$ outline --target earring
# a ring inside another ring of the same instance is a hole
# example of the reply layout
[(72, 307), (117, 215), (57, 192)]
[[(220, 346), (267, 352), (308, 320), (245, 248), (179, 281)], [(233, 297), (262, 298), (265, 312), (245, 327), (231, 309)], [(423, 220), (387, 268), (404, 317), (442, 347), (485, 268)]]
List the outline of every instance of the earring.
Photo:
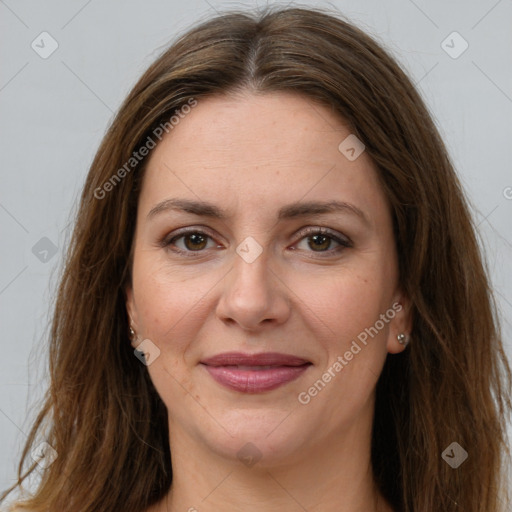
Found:
[(135, 336), (135, 332), (130, 324), (129, 331), (130, 335), (130, 339), (134, 340), (133, 339)]
[(408, 336), (402, 333), (401, 333), (397, 335), (397, 339), (400, 344), (404, 346), (407, 346), (410, 340)]

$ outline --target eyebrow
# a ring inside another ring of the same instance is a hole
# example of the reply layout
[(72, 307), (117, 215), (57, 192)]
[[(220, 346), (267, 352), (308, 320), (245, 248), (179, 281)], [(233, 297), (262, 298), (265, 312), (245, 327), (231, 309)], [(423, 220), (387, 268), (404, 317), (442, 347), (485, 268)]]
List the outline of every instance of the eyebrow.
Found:
[[(326, 202), (311, 201), (307, 202), (297, 202), (281, 207), (278, 213), (278, 220), (288, 219), (311, 215), (334, 213), (340, 212), (355, 215), (369, 225), (370, 223), (365, 213), (353, 204), (342, 201), (333, 200)], [(151, 209), (147, 216), (148, 221), (159, 214), (173, 210), (181, 211), (195, 215), (213, 218), (222, 220), (226, 220), (229, 217), (225, 211), (213, 204), (205, 201), (200, 201), (185, 199), (171, 198), (161, 202)]]

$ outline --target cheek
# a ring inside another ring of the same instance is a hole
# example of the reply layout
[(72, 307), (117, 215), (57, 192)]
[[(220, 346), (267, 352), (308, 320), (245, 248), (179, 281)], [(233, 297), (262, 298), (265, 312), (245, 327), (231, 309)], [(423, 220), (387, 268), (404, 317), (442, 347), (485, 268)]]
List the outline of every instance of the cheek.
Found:
[(342, 269), (336, 273), (331, 271), (322, 276), (305, 276), (296, 277), (292, 287), (302, 303), (301, 309), (319, 329), (327, 338), (334, 339), (342, 345), (356, 336), (366, 328), (372, 326), (383, 312), (389, 308), (388, 302), (391, 296), (389, 287), (384, 281), (380, 272), (374, 267), (373, 271), (369, 270), (365, 272), (346, 269)]
[(187, 351), (197, 338), (207, 312), (208, 292), (216, 282), (205, 275), (200, 278), (183, 280), (162, 265), (158, 267), (150, 263), (145, 269), (141, 264), (138, 274), (134, 269), (134, 283), (141, 334), (155, 344), (160, 351), (159, 357), (148, 368), (149, 375), (156, 389), (169, 410), (173, 404), (192, 399), (191, 393), (194, 388), (186, 359)]
[(391, 316), (387, 317), (388, 323), (380, 320), (382, 314), (386, 314), (390, 307), (389, 301), (391, 296), (383, 275), (377, 265), (366, 268), (366, 272), (346, 269), (336, 277), (317, 278), (313, 281), (302, 280), (300, 295), (307, 298), (306, 307), (302, 307), (303, 314), (308, 315), (312, 336), (323, 354), (319, 361), (318, 371), (310, 384), (315, 387), (318, 380), (324, 377), (331, 383), (325, 393), (321, 392), (323, 398), (316, 403), (318, 407), (326, 406), (334, 400), (344, 404), (345, 411), (355, 411), (368, 401), (382, 368), (387, 355), (386, 343)]
[(316, 323), (318, 330), (315, 337), (322, 344), (325, 357), (319, 370), (319, 374), (330, 370), (330, 374), (342, 375), (341, 379), (333, 379), (334, 384), (325, 398), (332, 394), (343, 398), (343, 403), (357, 407), (366, 402), (380, 374), (387, 355), (387, 340), (390, 322), (393, 317), (388, 314), (392, 306), (388, 302), (388, 290), (384, 288), (378, 278), (355, 274), (350, 277), (346, 276), (335, 283), (331, 282), (321, 304), (318, 296), (316, 300), (317, 306), (315, 312), (317, 317), (323, 320)]
[(156, 257), (149, 253), (141, 256), (134, 267), (133, 275), (134, 289), (141, 335), (157, 344), (162, 351), (178, 353), (183, 351), (200, 328), (206, 312), (209, 295), (213, 293), (220, 276), (214, 272), (204, 272), (194, 277), (189, 270), (179, 272), (170, 268)]

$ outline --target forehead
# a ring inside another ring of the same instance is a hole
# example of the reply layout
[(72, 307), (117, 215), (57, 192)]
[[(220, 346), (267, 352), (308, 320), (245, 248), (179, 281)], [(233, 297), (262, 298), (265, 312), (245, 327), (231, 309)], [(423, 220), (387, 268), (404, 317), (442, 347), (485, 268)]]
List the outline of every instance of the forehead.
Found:
[(233, 158), (238, 158), (247, 163), (256, 156), (259, 163), (289, 161), (292, 155), (297, 159), (310, 159), (321, 162), (328, 162), (331, 157), (331, 152), (325, 153), (327, 145), (332, 144), (336, 150), (341, 136), (348, 135), (350, 131), (340, 118), (323, 106), (302, 95), (281, 92), (265, 94), (252, 94), (247, 92), (230, 95), (215, 96), (198, 100), (197, 106), (181, 119), (155, 151), (153, 157), (179, 145), (181, 155), (176, 155), (179, 160), (195, 158), (199, 161), (204, 161), (206, 152), (209, 158), (215, 158), (215, 164), (221, 165), (225, 162), (231, 164)]
[(244, 93), (198, 99), (197, 105), (176, 124), (150, 154), (140, 200), (142, 209), (147, 211), (153, 203), (163, 200), (170, 195), (224, 202), (224, 207), (257, 205), (298, 201), (303, 197), (308, 200), (338, 199), (357, 202), (361, 208), (379, 209), (387, 208), (372, 160), (364, 151), (354, 160), (350, 160), (339, 149), (340, 144), (352, 135), (349, 126), (342, 119), (328, 108), (300, 95), (280, 92), (263, 94)]

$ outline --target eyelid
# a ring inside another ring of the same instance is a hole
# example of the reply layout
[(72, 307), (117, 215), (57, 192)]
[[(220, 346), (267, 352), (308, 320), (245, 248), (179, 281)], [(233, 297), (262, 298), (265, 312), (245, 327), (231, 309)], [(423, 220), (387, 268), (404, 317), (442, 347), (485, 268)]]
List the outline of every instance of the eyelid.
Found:
[(160, 247), (186, 257), (195, 258), (203, 256), (206, 251), (205, 249), (197, 251), (184, 250), (175, 246), (175, 241), (191, 233), (203, 234), (205, 237), (209, 238), (217, 244), (217, 249), (219, 245), (216, 241), (216, 236), (213, 235), (212, 231), (204, 226), (186, 226), (188, 227), (179, 228), (163, 238), (159, 243)]
[(313, 235), (318, 234), (326, 235), (330, 237), (345, 247), (353, 247), (353, 242), (349, 237), (330, 228), (325, 227), (321, 226), (310, 226), (303, 228), (295, 234), (295, 237), (300, 237), (299, 241), (303, 238), (309, 235)]
[[(318, 258), (330, 256), (339, 252), (344, 249), (353, 247), (353, 244), (349, 237), (334, 230), (323, 226), (306, 226), (294, 234), (294, 238), (298, 238), (294, 245), (301, 241), (308, 236), (312, 236), (317, 234), (326, 235), (339, 244), (339, 247), (325, 251), (306, 251), (317, 255)], [(216, 236), (212, 234), (212, 231), (204, 226), (187, 226), (173, 231), (171, 235), (166, 236), (161, 240), (160, 245), (164, 248), (168, 247), (176, 240), (190, 233), (202, 234), (215, 241)], [(189, 251), (173, 247), (172, 251), (180, 254), (184, 254), (189, 257), (199, 256), (206, 251), (205, 249), (197, 251)], [(326, 256), (321, 255), (326, 253)]]
[(208, 228), (204, 226), (187, 226), (185, 227), (176, 229), (170, 234), (165, 236), (162, 240), (162, 245), (168, 245), (170, 242), (179, 237), (191, 233), (195, 233), (207, 235), (213, 239), (218, 235), (214, 235), (212, 231)]
[(295, 236), (299, 238), (295, 245), (301, 242), (305, 237), (317, 235), (326, 235), (339, 245), (333, 249), (329, 249), (326, 251), (306, 251), (312, 254), (314, 258), (326, 258), (337, 255), (346, 249), (354, 247), (352, 240), (347, 235), (323, 226), (308, 226), (298, 231)]

